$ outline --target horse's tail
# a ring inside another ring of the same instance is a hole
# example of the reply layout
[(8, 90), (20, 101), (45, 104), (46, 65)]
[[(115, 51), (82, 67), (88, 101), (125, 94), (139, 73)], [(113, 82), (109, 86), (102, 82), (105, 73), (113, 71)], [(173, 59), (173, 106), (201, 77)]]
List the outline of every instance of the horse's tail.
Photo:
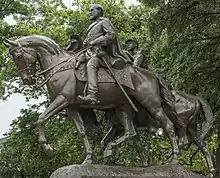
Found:
[(184, 125), (184, 123), (179, 120), (177, 114), (176, 110), (175, 109), (175, 99), (173, 95), (172, 95), (170, 90), (169, 90), (167, 85), (163, 79), (159, 76), (157, 76), (160, 88), (161, 93), (161, 97), (163, 100), (163, 107), (166, 113), (173, 124), (179, 128), (183, 127)]
[(214, 116), (211, 108), (207, 101), (206, 102), (203, 98), (199, 97), (198, 99), (201, 105), (202, 111), (203, 112), (204, 120), (202, 124), (201, 129), (200, 138), (203, 139), (204, 139), (204, 138), (207, 134), (211, 128), (214, 122)]

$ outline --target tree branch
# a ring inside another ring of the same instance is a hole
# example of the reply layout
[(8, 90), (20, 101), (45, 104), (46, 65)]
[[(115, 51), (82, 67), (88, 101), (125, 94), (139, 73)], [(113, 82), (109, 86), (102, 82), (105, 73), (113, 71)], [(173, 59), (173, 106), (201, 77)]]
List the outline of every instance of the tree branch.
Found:
[(220, 15), (220, 12), (203, 12), (199, 14), (206, 15)]
[(190, 42), (201, 41), (208, 40), (212, 40), (220, 38), (220, 36), (216, 36), (214, 37), (206, 37), (196, 38), (184, 41), (180, 42), (181, 44), (192, 43)]
[[(14, 1), (13, 0), (9, 2), (2, 10), (2, 11), (6, 11), (7, 9)], [(6, 1), (5, 0), (5, 2), (6, 2)]]

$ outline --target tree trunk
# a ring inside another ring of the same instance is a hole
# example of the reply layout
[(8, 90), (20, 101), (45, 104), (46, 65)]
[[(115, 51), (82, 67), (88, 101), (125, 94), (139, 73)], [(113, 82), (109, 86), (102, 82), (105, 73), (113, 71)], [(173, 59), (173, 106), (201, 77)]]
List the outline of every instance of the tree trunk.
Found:
[(220, 177), (220, 127), (218, 130), (218, 146), (216, 154), (216, 177)]

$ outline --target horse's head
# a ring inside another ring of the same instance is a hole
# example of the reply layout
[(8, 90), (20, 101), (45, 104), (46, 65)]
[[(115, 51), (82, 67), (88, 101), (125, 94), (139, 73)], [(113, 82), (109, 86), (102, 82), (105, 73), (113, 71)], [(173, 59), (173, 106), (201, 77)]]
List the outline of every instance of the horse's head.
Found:
[(4, 43), (9, 49), (9, 51), (19, 71), (24, 84), (26, 84), (31, 85), (35, 83), (35, 78), (34, 76), (36, 72), (36, 63), (38, 60), (41, 70), (44, 70), (50, 67), (59, 62), (59, 60), (67, 55), (63, 49), (59, 47), (59, 45), (51, 39), (45, 36), (37, 35), (32, 35), (28, 36), (22, 37), (14, 41), (9, 40), (5, 40)]
[(36, 68), (36, 63), (38, 56), (37, 52), (32, 48), (26, 46), (22, 46), (19, 42), (18, 40), (14, 41), (9, 40), (5, 40), (4, 43), (9, 49), (9, 53), (10, 53), (19, 71), (21, 77), (24, 84), (31, 85), (35, 83), (34, 74), (35, 76)]

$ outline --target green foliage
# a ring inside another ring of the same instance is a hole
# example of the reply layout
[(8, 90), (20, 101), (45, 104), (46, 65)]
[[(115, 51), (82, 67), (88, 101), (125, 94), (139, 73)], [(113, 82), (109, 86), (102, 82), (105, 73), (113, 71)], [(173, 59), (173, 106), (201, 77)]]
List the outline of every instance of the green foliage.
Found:
[[(72, 10), (68, 8), (59, 0), (30, 0), (12, 1), (4, 0), (0, 2), (0, 72), (0, 97), (4, 98), (14, 93), (22, 93), (27, 99), (34, 98), (41, 96), (47, 96), (46, 88), (28, 87), (24, 86), (20, 80), (19, 74), (2, 42), (6, 38), (16, 39), (17, 37), (34, 34), (41, 34), (49, 37), (55, 40), (60, 46), (65, 47), (67, 43), (68, 36), (73, 33), (85, 37), (87, 28), (90, 23), (88, 17), (88, 10), (91, 5), (95, 3), (101, 4), (104, 9), (104, 16), (110, 19), (116, 28), (120, 41), (124, 48), (124, 41), (128, 38), (134, 38), (138, 40), (140, 48), (148, 55), (151, 70), (156, 72), (164, 77), (170, 85), (170, 87), (180, 90), (184, 90), (188, 93), (199, 95), (208, 100), (215, 112), (215, 117), (219, 119), (220, 113), (219, 71), (220, 66), (219, 57), (219, 19), (220, 5), (218, 1), (211, 0), (207, 1), (203, 0), (199, 1), (194, 0), (190, 1), (180, 0), (141, 0), (142, 4), (136, 6), (126, 7), (123, 1), (106, 1), (108, 0), (88, 1), (84, 0), (75, 2)], [(37, 106), (33, 106), (27, 110), (23, 110), (21, 116), (13, 121), (12, 125), (12, 129), (8, 134), (9, 137), (7, 143), (1, 148), (0, 159), (0, 175), (3, 177), (48, 177), (53, 170), (65, 165), (77, 163), (81, 163), (84, 157), (84, 150), (82, 142), (78, 136), (74, 125), (71, 121), (58, 116), (46, 124), (46, 134), (55, 149), (54, 155), (47, 155), (38, 144), (38, 132), (36, 129), (36, 120), (39, 114)], [(141, 133), (141, 141), (146, 155), (149, 159), (150, 165), (163, 164), (167, 161), (166, 151), (171, 147), (166, 137), (156, 132), (152, 133)], [(122, 164), (128, 166), (140, 166), (140, 159), (131, 141), (122, 144), (111, 160), (113, 164)], [(189, 160), (196, 147), (192, 147), (189, 151), (184, 151), (181, 155), (180, 161), (192, 170), (205, 174), (208, 172), (204, 159), (201, 153), (196, 156), (193, 162), (193, 166), (188, 166)], [(94, 149), (95, 163), (102, 163), (105, 161), (99, 151), (99, 144), (95, 141), (91, 141)], [(217, 119), (209, 145), (212, 151), (216, 149), (217, 135), (219, 123)], [(3, 21), (3, 18), (12, 13), (18, 24), (12, 26)], [(99, 122), (100, 121), (102, 130), (106, 132), (108, 126), (102, 113), (97, 112)], [(48, 101), (45, 101), (44, 105), (48, 105)], [(14, 2), (8, 5), (9, 2)]]
[(23, 110), (22, 115), (12, 122), (12, 129), (8, 136), (9, 136), (8, 140), (1, 149), (1, 155), (0, 160), (1, 164), (0, 173), (1, 177), (5, 177), (7, 175), (12, 175), (15, 177), (47, 177), (58, 167), (63, 166), (68, 164), (79, 163), (83, 160), (83, 151), (80, 150), (83, 149), (82, 142), (78, 139), (76, 130), (75, 130), (73, 122), (69, 120), (58, 118), (46, 124), (46, 133), (48, 136), (50, 144), (52, 143), (55, 150), (53, 155), (46, 154), (38, 144), (38, 133), (36, 125), (36, 121), (39, 115), (37, 112), (32, 109), (28, 110)]
[[(219, 123), (219, 109), (220, 97), (219, 86), (220, 82), (219, 77), (220, 76), (219, 49), (220, 45), (219, 40), (219, 29), (220, 2), (216, 0), (212, 0), (208, 1), (204, 0), (199, 1), (195, 0), (187, 1), (183, 0), (165, 1), (140, 0), (147, 6), (153, 7), (148, 23), (148, 25), (152, 43), (153, 44), (150, 52), (152, 68), (166, 78), (172, 88), (180, 90), (184, 90), (188, 93), (199, 95), (208, 100), (212, 107), (215, 114), (216, 119), (213, 130), (213, 134), (220, 131)], [(198, 166), (197, 169), (193, 168), (193, 170), (199, 169)], [(216, 144), (216, 139), (214, 143)]]

